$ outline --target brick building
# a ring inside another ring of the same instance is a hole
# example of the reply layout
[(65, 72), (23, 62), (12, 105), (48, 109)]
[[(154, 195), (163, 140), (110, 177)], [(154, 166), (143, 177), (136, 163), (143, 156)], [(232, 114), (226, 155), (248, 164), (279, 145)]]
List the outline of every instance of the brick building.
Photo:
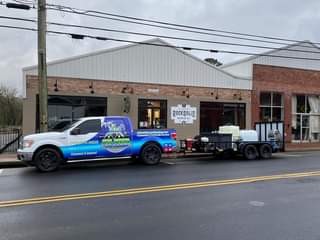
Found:
[[(257, 56), (251, 57), (223, 66), (224, 70), (238, 76), (249, 78), (252, 80), (252, 110), (252, 124), (261, 121), (284, 121), (285, 125), (286, 143), (298, 143), (303, 147), (306, 142), (310, 147), (310, 143), (320, 143), (320, 49), (312, 43), (305, 41), (272, 51)], [(267, 56), (265, 55), (283, 56), (285, 58)]]
[[(251, 122), (251, 93), (252, 83), (250, 79), (242, 77), (237, 77), (213, 66), (185, 52), (175, 48), (154, 46), (150, 45), (133, 44), (48, 63), (48, 125), (51, 130), (60, 129), (70, 122), (80, 117), (102, 115), (127, 115), (131, 117), (135, 128), (176, 128), (178, 139), (195, 136), (201, 132), (216, 130), (220, 124), (234, 124), (239, 125), (243, 128), (250, 128)], [(38, 118), (38, 89), (37, 66), (23, 68), (25, 98), (23, 105), (23, 129), (25, 134), (37, 132), (39, 127)], [(167, 45), (169, 44), (160, 39), (154, 39), (146, 42)]]

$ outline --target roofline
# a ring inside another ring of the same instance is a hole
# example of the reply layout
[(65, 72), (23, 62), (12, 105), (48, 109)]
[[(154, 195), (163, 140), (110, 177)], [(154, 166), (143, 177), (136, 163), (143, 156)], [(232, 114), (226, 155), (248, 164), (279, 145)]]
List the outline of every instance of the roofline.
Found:
[[(140, 43), (151, 43), (157, 41), (159, 41), (166, 45), (170, 46), (177, 51), (186, 55), (194, 59), (195, 60), (207, 65), (208, 66), (229, 76), (234, 78), (246, 80), (249, 80), (249, 78), (242, 77), (234, 75), (205, 61), (181, 49), (177, 48), (176, 48), (171, 44), (164, 40), (160, 38), (153, 38), (148, 40), (137, 43), (128, 44), (121, 46), (111, 48), (92, 52), (67, 58), (62, 59), (49, 62), (47, 65), (52, 65), (66, 62), (82, 58), (98, 55), (115, 51), (141, 45)], [(37, 69), (38, 65), (35, 65), (31, 66), (25, 67), (21, 70), (24, 72)]]
[(293, 47), (298, 46), (304, 43), (308, 43), (315, 47), (316, 48), (320, 50), (320, 48), (315, 44), (308, 40), (303, 40), (305, 41), (302, 41), (284, 46), (285, 47), (280, 47), (280, 48), (264, 52), (257, 55), (251, 56), (241, 59), (231, 62), (227, 64), (222, 65), (220, 68), (223, 69), (227, 67), (235, 65), (246, 62), (251, 60), (256, 59), (260, 57), (269, 57), (267, 56), (262, 56), (264, 55), (268, 55), (279, 51), (288, 49)]
[(172, 48), (181, 53), (188, 56), (189, 57), (193, 58), (193, 59), (202, 63), (212, 68), (225, 74), (230, 76), (230, 77), (243, 79), (244, 80), (249, 80), (248, 78), (240, 77), (232, 74), (222, 69), (218, 68), (202, 59), (179, 48), (176, 48), (175, 46), (160, 38), (157, 38), (152, 40), (156, 40), (160, 41), (165, 44), (169, 46), (172, 46)]
[[(114, 47), (106, 49), (96, 51), (88, 53), (77, 55), (70, 57), (65, 58), (52, 61), (48, 62), (47, 65), (52, 65), (66, 62), (92, 56), (115, 51), (132, 47), (139, 45), (141, 44), (139, 43), (131, 43), (125, 45)], [(29, 66), (22, 68), (22, 71), (25, 71), (37, 69), (38, 65), (32, 65), (30, 66)], [(146, 43), (153, 42), (157, 40), (164, 42), (162, 39), (158, 38), (153, 38), (145, 41), (141, 41), (141, 43)]]

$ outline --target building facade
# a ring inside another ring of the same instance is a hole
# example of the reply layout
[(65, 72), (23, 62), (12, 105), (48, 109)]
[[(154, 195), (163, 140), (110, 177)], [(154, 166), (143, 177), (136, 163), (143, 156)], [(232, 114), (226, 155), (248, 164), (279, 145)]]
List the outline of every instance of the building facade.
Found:
[[(252, 80), (252, 110), (252, 126), (255, 122), (284, 121), (286, 140), (287, 143), (320, 143), (320, 48), (309, 42), (300, 42), (280, 49), (262, 54), (264, 56), (256, 56), (241, 60), (237, 62), (226, 65), (223, 69), (233, 74), (249, 78)], [(273, 57), (267, 55), (274, 55)]]
[[(48, 124), (50, 130), (60, 129), (70, 122), (84, 116), (113, 115), (125, 115), (130, 116), (136, 128), (177, 128), (177, 138), (182, 139), (195, 136), (201, 132), (217, 130), (219, 125), (230, 124), (235, 124), (243, 128), (251, 128), (251, 97), (252, 81), (244, 77), (237, 77), (232, 74), (217, 68), (183, 51), (170, 47), (163, 47), (137, 44), (107, 50), (53, 62), (48, 64)], [(23, 129), (25, 134), (37, 132), (39, 127), (38, 118), (38, 89), (37, 66), (23, 69), (24, 78)], [(159, 39), (154, 39), (147, 42), (168, 45), (167, 43)]]

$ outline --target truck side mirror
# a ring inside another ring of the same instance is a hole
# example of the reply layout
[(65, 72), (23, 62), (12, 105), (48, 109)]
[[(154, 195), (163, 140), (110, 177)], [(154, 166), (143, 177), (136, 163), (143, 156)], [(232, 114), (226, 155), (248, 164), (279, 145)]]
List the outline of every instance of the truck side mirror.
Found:
[(76, 127), (75, 128), (71, 130), (70, 135), (79, 135), (80, 133), (80, 128)]

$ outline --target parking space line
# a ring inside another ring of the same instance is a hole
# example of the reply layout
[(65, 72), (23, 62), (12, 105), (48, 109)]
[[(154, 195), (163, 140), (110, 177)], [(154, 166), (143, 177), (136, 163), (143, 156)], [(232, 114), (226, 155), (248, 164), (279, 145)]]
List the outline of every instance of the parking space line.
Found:
[(0, 169), (0, 176), (3, 172), (3, 169)]

